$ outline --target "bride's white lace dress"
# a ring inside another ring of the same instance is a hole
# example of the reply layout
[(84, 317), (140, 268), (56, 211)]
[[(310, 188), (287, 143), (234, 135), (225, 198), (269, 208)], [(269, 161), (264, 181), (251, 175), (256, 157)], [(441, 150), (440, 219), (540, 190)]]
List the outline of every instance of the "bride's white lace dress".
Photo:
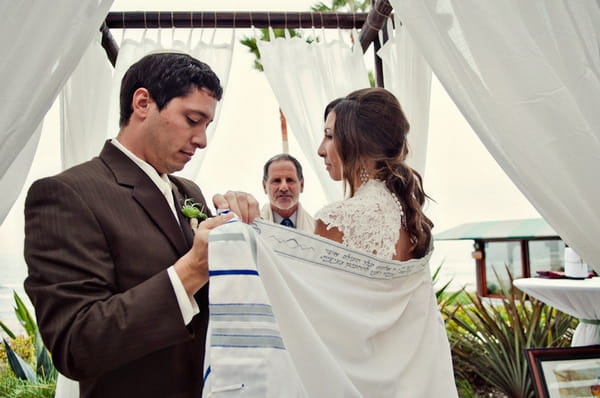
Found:
[(361, 185), (353, 197), (327, 205), (316, 213), (315, 219), (320, 219), (326, 224), (328, 229), (335, 227), (344, 234), (342, 243), (348, 247), (370, 253), (386, 259), (392, 259), (395, 253), (395, 245), (399, 238), (401, 224), (405, 225), (403, 210), (401, 205), (395, 195), (390, 192), (382, 181), (372, 179)]

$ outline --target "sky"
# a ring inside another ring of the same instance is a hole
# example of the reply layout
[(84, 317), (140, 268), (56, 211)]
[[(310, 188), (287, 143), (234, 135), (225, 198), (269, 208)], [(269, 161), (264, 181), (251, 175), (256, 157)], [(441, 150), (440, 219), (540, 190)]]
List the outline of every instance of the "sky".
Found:
[[(427, 163), (424, 178), (424, 190), (435, 200), (426, 207), (427, 214), (435, 223), (434, 233), (468, 222), (540, 217), (538, 213), (514, 185), (490, 155), (450, 99), (441, 85), (434, 77), (432, 85)], [(253, 56), (236, 41), (232, 69), (223, 101), (218, 127), (213, 141), (208, 143), (206, 159), (197, 182), (208, 197), (229, 189), (252, 193), (262, 205), (268, 199), (261, 186), (262, 168), (264, 161), (281, 150), (278, 106), (264, 74), (252, 68)], [(45, 119), (41, 140), (23, 191), (0, 228), (0, 261), (7, 262), (21, 275), (15, 279), (25, 275), (25, 266), (22, 258), (23, 236), (23, 204), (26, 191), (33, 180), (60, 172), (59, 125), (58, 106), (56, 102)], [(115, 0), (112, 11), (137, 10), (160, 11), (166, 10), (219, 11), (243, 10), (268, 11), (307, 11), (315, 1), (297, 0), (276, 1), (263, 0), (252, 3), (230, 0), (177, 1)], [(311, 214), (327, 203), (310, 168), (292, 135), (289, 145), (291, 154), (297, 157), (305, 167), (305, 189), (300, 200)], [(470, 255), (472, 241), (464, 242), (438, 242), (432, 264), (443, 262), (452, 270), (452, 264), (474, 263)], [(372, 70), (372, 56), (366, 56), (367, 67)], [(249, 30), (239, 30), (238, 36), (250, 34)]]

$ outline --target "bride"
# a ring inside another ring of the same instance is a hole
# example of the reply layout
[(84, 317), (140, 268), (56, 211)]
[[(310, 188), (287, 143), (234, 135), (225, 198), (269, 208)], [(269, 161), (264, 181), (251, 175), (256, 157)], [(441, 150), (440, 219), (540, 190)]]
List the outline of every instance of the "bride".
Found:
[(212, 231), (209, 245), (210, 261), (210, 316), (205, 362), (205, 396), (226, 392), (227, 396), (261, 397), (428, 398), (433, 397), (454, 398), (458, 397), (453, 375), (450, 347), (433, 289), (428, 262), (432, 252), (432, 222), (424, 215), (422, 207), (426, 198), (419, 175), (406, 164), (408, 123), (396, 98), (384, 89), (362, 89), (330, 103), (326, 110), (325, 136), (318, 150), (332, 178), (345, 181), (349, 198), (329, 205), (316, 213), (316, 235), (257, 219), (252, 227), (239, 223), (228, 223)]
[[(456, 397), (449, 346), (445, 330), (434, 296), (428, 264), (429, 255), (432, 250), (432, 222), (423, 212), (422, 207), (427, 196), (423, 190), (421, 176), (406, 164), (408, 149), (406, 137), (409, 129), (409, 124), (397, 99), (383, 88), (368, 88), (355, 91), (343, 98), (334, 100), (326, 107), (324, 136), (318, 150), (332, 179), (343, 180), (349, 198), (328, 205), (317, 212), (315, 233), (351, 248), (375, 255), (379, 258), (404, 262), (411, 261), (424, 263), (423, 270), (410, 278), (399, 278), (396, 285), (380, 285), (378, 295), (387, 294), (392, 286), (397, 295), (389, 311), (373, 307), (373, 314), (383, 314), (402, 330), (386, 341), (380, 348), (393, 358), (392, 362), (373, 364), (380, 369), (388, 367), (400, 385), (399, 395), (418, 397), (439, 396)], [(371, 342), (382, 334), (380, 330), (366, 340)], [(355, 374), (356, 384), (360, 386), (363, 375)], [(330, 345), (335, 346), (334, 337)]]
[(344, 98), (334, 100), (326, 107), (324, 137), (318, 149), (319, 156), (323, 157), (328, 172), (333, 180), (343, 180), (349, 191), (349, 199), (327, 205), (317, 213), (316, 233), (350, 247), (368, 252), (384, 258), (402, 261), (422, 257), (430, 250), (432, 223), (423, 212), (422, 208), (426, 195), (423, 190), (421, 176), (404, 162), (408, 153), (407, 136), (409, 125), (396, 98), (384, 89), (372, 88), (355, 91)]

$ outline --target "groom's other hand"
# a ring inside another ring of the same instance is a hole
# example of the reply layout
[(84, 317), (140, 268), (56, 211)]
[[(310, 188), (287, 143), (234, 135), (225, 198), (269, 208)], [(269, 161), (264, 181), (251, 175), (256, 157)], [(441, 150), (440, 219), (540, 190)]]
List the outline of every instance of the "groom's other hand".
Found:
[(259, 207), (258, 202), (251, 194), (239, 191), (228, 191), (224, 194), (217, 194), (213, 196), (213, 204), (217, 210), (221, 210), (228, 209), (235, 213), (241, 221), (248, 224), (252, 223), (255, 218), (259, 216)]

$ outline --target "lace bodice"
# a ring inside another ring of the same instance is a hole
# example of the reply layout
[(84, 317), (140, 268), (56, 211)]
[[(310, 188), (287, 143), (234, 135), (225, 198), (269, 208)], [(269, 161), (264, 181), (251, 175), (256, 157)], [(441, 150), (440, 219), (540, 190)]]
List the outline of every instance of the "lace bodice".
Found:
[(316, 213), (315, 219), (319, 219), (326, 224), (328, 229), (335, 227), (344, 234), (342, 243), (348, 247), (371, 253), (383, 258), (390, 259), (395, 255), (395, 246), (399, 238), (400, 230), (403, 220), (402, 208), (395, 198), (382, 181), (376, 180), (369, 180), (358, 189), (353, 197), (327, 205)]

